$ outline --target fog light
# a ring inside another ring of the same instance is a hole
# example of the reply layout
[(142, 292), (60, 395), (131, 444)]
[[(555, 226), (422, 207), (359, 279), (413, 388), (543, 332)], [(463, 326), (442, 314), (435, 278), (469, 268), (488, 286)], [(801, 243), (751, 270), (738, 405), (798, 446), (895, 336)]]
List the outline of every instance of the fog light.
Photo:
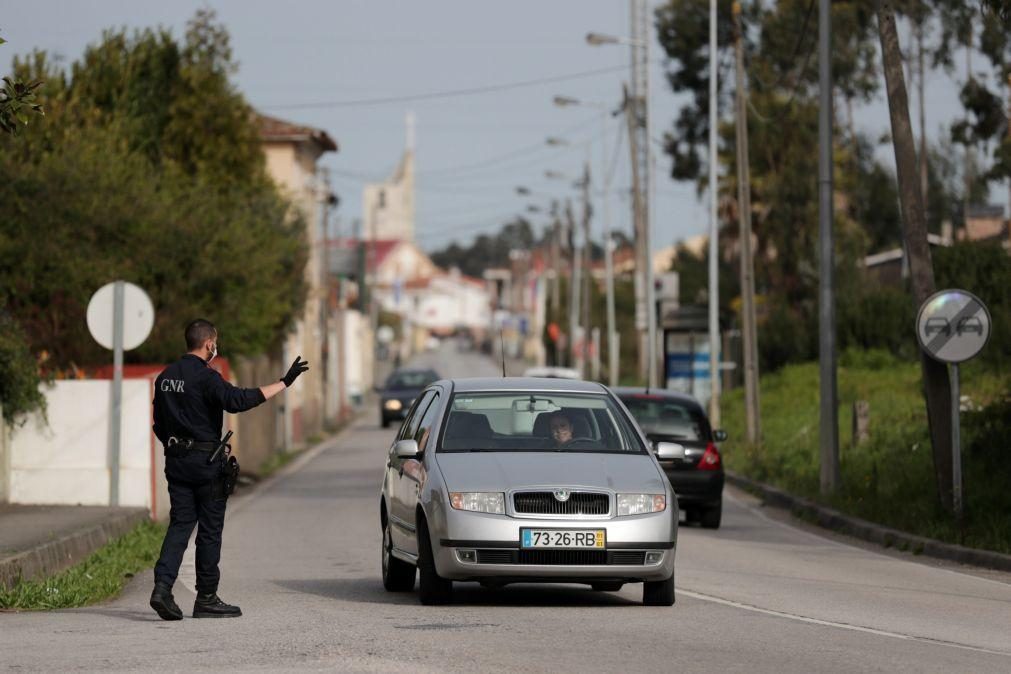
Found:
[(653, 565), (658, 564), (663, 560), (664, 555), (664, 551), (647, 551), (645, 558), (645, 564), (649, 565)]
[(465, 563), (476, 563), (476, 550), (457, 550), (456, 552), (458, 560)]

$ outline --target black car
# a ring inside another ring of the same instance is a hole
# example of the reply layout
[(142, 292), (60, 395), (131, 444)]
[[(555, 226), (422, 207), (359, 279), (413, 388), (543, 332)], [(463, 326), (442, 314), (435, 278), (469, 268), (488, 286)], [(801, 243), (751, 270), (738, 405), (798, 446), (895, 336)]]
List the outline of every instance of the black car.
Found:
[(417, 395), (427, 386), (441, 377), (434, 370), (428, 369), (401, 368), (394, 371), (387, 379), (384, 386), (379, 389), (380, 395), (380, 417), (382, 427), (387, 428), (393, 420), (403, 420)]
[(674, 442), (685, 446), (685, 459), (666, 460), (661, 458), (660, 463), (677, 495), (679, 507), (686, 512), (687, 522), (698, 522), (705, 528), (719, 528), (721, 520), (724, 473), (721, 457), (715, 443), (726, 439), (726, 432), (711, 429), (707, 416), (699, 402), (692, 396), (667, 390), (650, 390), (624, 387), (612, 389), (632, 415), (646, 436), (654, 445), (658, 442)]

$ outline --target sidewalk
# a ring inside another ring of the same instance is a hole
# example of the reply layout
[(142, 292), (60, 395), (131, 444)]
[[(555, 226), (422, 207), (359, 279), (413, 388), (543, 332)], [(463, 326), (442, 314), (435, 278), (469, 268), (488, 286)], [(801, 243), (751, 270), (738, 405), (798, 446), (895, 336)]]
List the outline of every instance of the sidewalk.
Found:
[(0, 504), (0, 586), (9, 587), (20, 577), (27, 579), (45, 577), (64, 569), (82, 560), (109, 541), (124, 534), (149, 517), (147, 508), (125, 508), (90, 506), (36, 506)]

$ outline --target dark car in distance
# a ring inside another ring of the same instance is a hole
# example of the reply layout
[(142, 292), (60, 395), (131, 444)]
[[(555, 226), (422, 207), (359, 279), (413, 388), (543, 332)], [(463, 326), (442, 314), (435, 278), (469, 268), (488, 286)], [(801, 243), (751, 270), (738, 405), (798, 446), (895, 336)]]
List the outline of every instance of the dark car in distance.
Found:
[(651, 443), (668, 442), (681, 444), (685, 449), (685, 459), (658, 460), (670, 482), (688, 522), (697, 522), (706, 528), (719, 528), (722, 514), (722, 493), (725, 477), (721, 457), (715, 443), (726, 439), (726, 432), (712, 429), (707, 416), (700, 403), (692, 396), (668, 390), (619, 387), (612, 390), (627, 408)]
[(433, 382), (439, 380), (440, 376), (433, 369), (411, 368), (399, 368), (389, 375), (383, 387), (379, 388), (380, 396), (380, 416), (382, 428), (388, 428), (392, 421), (400, 421), (404, 419), (415, 399), (423, 389)]

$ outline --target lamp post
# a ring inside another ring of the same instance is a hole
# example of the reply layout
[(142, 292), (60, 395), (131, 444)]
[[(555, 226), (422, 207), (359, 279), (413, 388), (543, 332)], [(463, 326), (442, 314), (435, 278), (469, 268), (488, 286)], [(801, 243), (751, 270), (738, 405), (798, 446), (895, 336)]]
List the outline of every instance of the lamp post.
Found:
[(651, 148), (651, 116), (649, 112), (650, 93), (648, 20), (644, 0), (631, 0), (634, 37), (628, 38), (591, 32), (586, 35), (586, 43), (592, 46), (611, 45), (626, 45), (632, 47), (632, 64), (633, 100), (637, 106), (641, 99), (643, 124), (639, 127), (639, 139), (629, 138), (642, 166), (645, 190), (636, 184), (635, 188), (644, 197), (640, 211), (634, 218), (640, 223), (636, 229), (638, 258), (637, 263), (637, 273), (641, 275), (639, 283), (641, 291), (637, 292), (637, 304), (644, 303), (646, 307), (637, 307), (637, 314), (646, 316), (646, 364), (647, 386), (657, 387), (657, 324), (654, 279), (651, 255), (651, 228), (654, 185), (653, 154)]
[(618, 366), (619, 362), (615, 327), (614, 284), (612, 252), (613, 248), (609, 204), (610, 180), (606, 169), (607, 155), (606, 130), (608, 111), (608, 106), (604, 103), (583, 101), (572, 97), (554, 96), (553, 103), (559, 107), (577, 106), (595, 108), (601, 112), (601, 154), (600, 170), (602, 190), (601, 196), (602, 204), (606, 285), (606, 309), (609, 381), (609, 386), (616, 386), (618, 382)]

